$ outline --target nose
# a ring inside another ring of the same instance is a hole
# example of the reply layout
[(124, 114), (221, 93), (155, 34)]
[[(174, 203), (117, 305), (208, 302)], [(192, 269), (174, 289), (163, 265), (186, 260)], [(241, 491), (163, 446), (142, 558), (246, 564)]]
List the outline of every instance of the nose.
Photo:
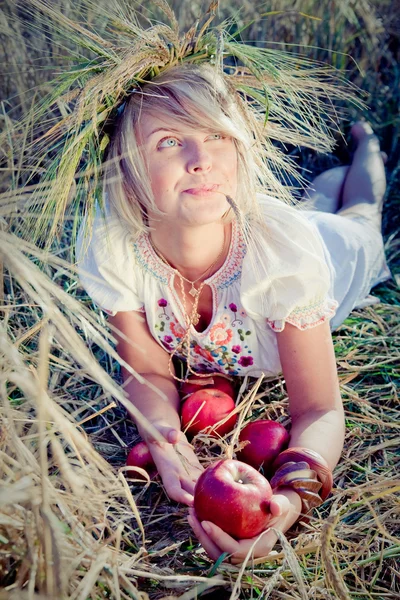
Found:
[(199, 174), (210, 171), (212, 164), (211, 156), (206, 147), (204, 143), (193, 142), (188, 149), (187, 169), (189, 173), (194, 174)]

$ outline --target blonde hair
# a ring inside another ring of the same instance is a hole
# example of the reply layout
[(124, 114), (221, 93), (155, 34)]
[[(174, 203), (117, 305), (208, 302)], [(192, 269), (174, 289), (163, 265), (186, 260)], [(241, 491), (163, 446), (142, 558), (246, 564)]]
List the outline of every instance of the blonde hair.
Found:
[(105, 167), (105, 191), (111, 207), (129, 228), (134, 237), (147, 230), (146, 218), (147, 210), (160, 217), (164, 214), (157, 209), (151, 188), (145, 157), (138, 141), (136, 127), (141, 114), (151, 112), (158, 115), (167, 115), (192, 128), (199, 128), (227, 135), (233, 138), (237, 150), (238, 164), (238, 187), (235, 202), (244, 215), (254, 215), (258, 213), (258, 204), (256, 200), (256, 191), (259, 183), (273, 178), (263, 159), (263, 145), (260, 141), (260, 130), (263, 126), (262, 116), (250, 110), (245, 99), (229, 84), (228, 78), (210, 65), (180, 65), (169, 69), (146, 84), (139, 90), (134, 90), (127, 101), (112, 137)]

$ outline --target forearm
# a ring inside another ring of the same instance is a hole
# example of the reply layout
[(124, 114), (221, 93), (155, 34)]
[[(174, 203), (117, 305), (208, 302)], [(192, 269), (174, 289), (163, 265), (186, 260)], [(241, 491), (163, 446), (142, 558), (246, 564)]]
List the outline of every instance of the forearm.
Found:
[[(149, 374), (143, 373), (142, 376), (160, 390), (165, 395), (166, 400), (157, 394), (148, 386), (140, 383), (134, 379), (128, 380), (125, 386), (129, 399), (142, 414), (147, 419), (154, 425), (158, 427), (168, 427), (180, 431), (180, 419), (179, 412), (180, 400), (176, 385), (172, 379), (156, 374), (151, 373)], [(140, 435), (144, 438), (146, 437), (143, 427), (137, 422)]]
[(175, 383), (172, 379), (162, 375), (141, 373), (145, 378), (165, 394), (166, 399), (162, 398), (149, 387), (141, 384), (135, 380), (127, 381), (126, 388), (130, 399), (135, 406), (161, 435), (164, 441), (156, 440), (151, 431), (146, 430), (145, 423), (137, 423), (139, 433), (148, 445), (158, 472), (162, 480), (165, 491), (170, 498), (192, 506), (195, 483), (203, 470), (191, 446), (181, 431), (179, 411), (180, 399)]
[(332, 471), (338, 462), (343, 448), (345, 427), (343, 409), (339, 408), (335, 410), (316, 412), (311, 412), (298, 416), (292, 420), (292, 425), (290, 442), (289, 447), (304, 447), (315, 451), (325, 459)]

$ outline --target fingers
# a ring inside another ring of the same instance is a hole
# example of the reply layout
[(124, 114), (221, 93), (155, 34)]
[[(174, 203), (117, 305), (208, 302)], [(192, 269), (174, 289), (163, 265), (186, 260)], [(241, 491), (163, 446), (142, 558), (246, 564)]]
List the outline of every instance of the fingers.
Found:
[(159, 465), (159, 471), (166, 494), (173, 500), (183, 503), (192, 507), (194, 499), (193, 496), (195, 485), (195, 481), (182, 472), (181, 465), (171, 462)]
[(183, 477), (179, 472), (179, 470), (173, 471), (174, 465), (170, 465), (165, 467), (167, 469), (159, 469), (159, 471), (165, 491), (169, 498), (178, 502), (185, 504), (189, 506), (193, 506), (194, 499), (193, 495), (195, 486), (195, 481)]
[(272, 531), (267, 530), (262, 533), (261, 537), (257, 536), (248, 539), (236, 540), (213, 523), (202, 521), (201, 525), (203, 529), (207, 534), (212, 542), (218, 547), (219, 551), (218, 557), (223, 552), (228, 552), (231, 556), (230, 561), (234, 564), (240, 564), (246, 557), (250, 549), (254, 546), (251, 554), (254, 558), (263, 556), (267, 556), (275, 544), (277, 539), (276, 534)]
[(270, 511), (273, 517), (276, 518), (280, 517), (289, 511), (290, 507), (290, 502), (286, 495), (280, 494), (274, 494), (270, 501)]
[[(214, 560), (218, 559), (222, 552), (230, 552), (230, 550), (224, 549), (209, 536), (206, 530), (211, 525), (211, 529), (216, 526), (208, 522), (200, 523), (195, 514), (194, 509), (190, 509), (189, 512), (188, 521), (200, 543), (206, 551), (209, 556)], [(231, 538), (230, 539), (234, 545), (234, 549), (237, 550), (237, 542)]]
[(267, 557), (277, 542), (277, 534), (271, 529), (267, 529), (258, 536), (254, 538), (240, 541), (240, 550), (232, 558), (232, 563), (238, 564), (244, 561), (251, 550), (250, 556), (253, 558)]
[(193, 506), (194, 499), (192, 494), (181, 487), (180, 482), (175, 483), (177, 484), (168, 484), (170, 485), (164, 483), (165, 490), (169, 498), (177, 502), (182, 503), (190, 507)]
[(181, 432), (175, 429), (171, 429), (167, 432), (166, 437), (167, 441), (172, 444), (177, 444), (181, 436)]
[(195, 488), (196, 483), (196, 479), (182, 478), (180, 478), (180, 483), (182, 488), (192, 496), (193, 496)]
[(166, 426), (157, 426), (157, 429), (164, 438), (165, 442), (161, 442), (149, 435), (146, 435), (146, 439), (145, 441), (149, 444), (153, 444), (162, 447), (164, 443), (175, 444), (179, 442), (181, 438), (182, 432), (178, 429)]
[(196, 482), (203, 469), (191, 446), (182, 432), (174, 427), (158, 425), (157, 429), (164, 438), (165, 442), (160, 442), (150, 436), (146, 437), (146, 441), (162, 481), (166, 493), (171, 499), (192, 507), (194, 499), (193, 496)]
[(236, 540), (229, 535), (213, 523), (206, 521), (200, 523), (195, 514), (194, 509), (190, 508), (188, 521), (199, 541), (210, 557), (215, 561), (224, 551), (230, 555), (229, 560), (232, 564), (241, 564), (246, 558), (251, 549), (251, 556), (255, 558), (267, 556), (271, 551), (277, 540), (277, 536), (272, 530), (268, 530), (262, 533), (262, 535), (250, 539)]
[(193, 506), (193, 495), (196, 482), (203, 469), (189, 444), (181, 443), (174, 445), (166, 442), (165, 444), (154, 443), (149, 446), (152, 455), (163, 484), (166, 493), (171, 499), (189, 506)]
[(180, 463), (170, 461), (158, 464), (158, 470), (168, 497), (178, 502), (182, 502), (189, 506), (193, 506), (193, 497), (196, 479), (192, 474), (185, 471)]
[(220, 549), (220, 553), (223, 551), (228, 553), (233, 554), (238, 551), (239, 547), (239, 542), (233, 538), (219, 527), (211, 522), (207, 521), (204, 521), (200, 523), (202, 527), (209, 537), (213, 543), (217, 545)]

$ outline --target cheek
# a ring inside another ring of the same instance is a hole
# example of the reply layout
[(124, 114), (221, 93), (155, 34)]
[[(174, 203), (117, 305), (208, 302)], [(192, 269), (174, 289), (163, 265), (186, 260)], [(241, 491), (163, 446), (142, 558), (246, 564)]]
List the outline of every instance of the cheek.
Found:
[(149, 171), (150, 177), (151, 186), (154, 194), (156, 198), (161, 194), (167, 192), (172, 187), (173, 171), (167, 160), (159, 163), (155, 163), (151, 166)]
[(223, 160), (225, 168), (225, 171), (227, 178), (234, 187), (237, 183), (238, 163), (238, 158), (236, 148), (233, 148), (226, 152)]

